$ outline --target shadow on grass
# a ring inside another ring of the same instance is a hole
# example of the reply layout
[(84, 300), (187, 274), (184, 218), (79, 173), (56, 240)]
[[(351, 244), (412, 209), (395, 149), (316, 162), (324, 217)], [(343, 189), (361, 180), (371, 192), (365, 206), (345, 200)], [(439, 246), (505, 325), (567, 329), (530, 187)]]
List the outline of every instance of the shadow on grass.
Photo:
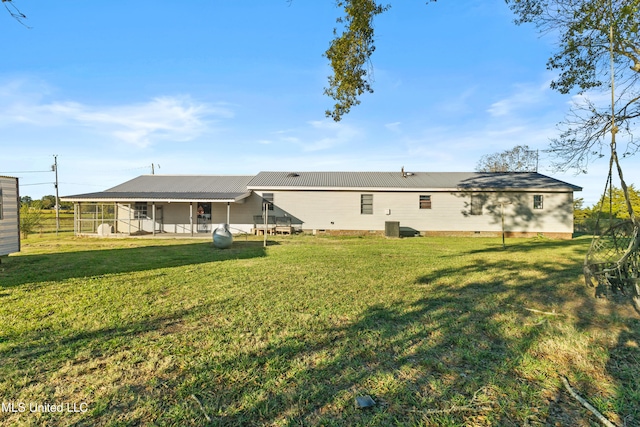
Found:
[[(215, 248), (211, 242), (150, 246), (141, 246), (125, 248), (101, 249), (15, 256), (8, 258), (0, 267), (0, 289), (27, 284), (32, 284), (50, 281), (58, 281), (73, 278), (92, 277), (109, 274), (115, 274), (175, 267), (235, 259), (246, 259), (266, 256), (262, 242), (234, 242), (232, 247), (224, 250)], [(271, 246), (278, 242), (270, 242)]]
[[(591, 327), (596, 304), (587, 289), (566, 285), (580, 276), (582, 267), (574, 262), (549, 261), (534, 263), (539, 274), (534, 277), (522, 273), (522, 267), (505, 261), (478, 260), (466, 267), (437, 269), (416, 278), (415, 285), (425, 288), (425, 296), (408, 305), (404, 303), (377, 304), (364, 310), (359, 319), (346, 325), (328, 327), (313, 333), (292, 334), (282, 341), (226, 358), (212, 358), (193, 367), (189, 373), (190, 381), (182, 384), (178, 378), (174, 386), (181, 398), (197, 393), (214, 425), (381, 425), (494, 425), (509, 426), (532, 425), (589, 425), (596, 421), (575, 402), (554, 400), (558, 371), (569, 376), (580, 369), (569, 364), (563, 367), (536, 357), (544, 341), (555, 339), (567, 323), (579, 329)], [(463, 278), (497, 270), (505, 277), (451, 286), (439, 286), (438, 279), (447, 276)], [(556, 305), (574, 309), (570, 316), (561, 318), (528, 311), (527, 307)], [(363, 411), (354, 407), (354, 398), (359, 395), (371, 395), (378, 405)], [(617, 387), (624, 396), (629, 391), (637, 392), (637, 386), (619, 379)], [(620, 414), (629, 413), (634, 403), (628, 396), (618, 409)], [(188, 424), (203, 422), (202, 413), (195, 406), (189, 416), (200, 420)], [(161, 421), (169, 424), (178, 421), (169, 417)], [(244, 381), (237, 381), (238, 371), (243, 373)], [(634, 320), (624, 320), (630, 327)]]
[(572, 253), (582, 258), (586, 255), (591, 240), (590, 237), (583, 237), (569, 240), (553, 239), (542, 237), (525, 239), (523, 238), (511, 238), (507, 237), (505, 240), (505, 249), (501, 245), (487, 246), (481, 249), (471, 250), (466, 253), (474, 254), (489, 253), (503, 250), (511, 250), (519, 253), (523, 253), (539, 251), (540, 249), (551, 250), (558, 248), (571, 248)]
[[(568, 327), (584, 330), (592, 327), (597, 304), (588, 289), (575, 285), (581, 274), (578, 251), (566, 259), (530, 261), (526, 268), (508, 260), (482, 256), (482, 251), (474, 251), (475, 259), (463, 266), (438, 268), (416, 275), (406, 287), (423, 291), (410, 301), (388, 301), (365, 306), (356, 319), (342, 320), (339, 311), (321, 320), (311, 307), (308, 325), (277, 325), (290, 317), (272, 321), (282, 332), (269, 330), (269, 325), (262, 325), (270, 339), (256, 339), (256, 345), (246, 344), (258, 335), (255, 329), (239, 332), (229, 325), (229, 335), (224, 335), (225, 344), (239, 350), (223, 353), (206, 330), (182, 338), (199, 342), (197, 349), (174, 348), (167, 351), (187, 360), (184, 367), (162, 378), (162, 383), (142, 380), (121, 394), (113, 393), (114, 402), (97, 403), (97, 408), (81, 420), (78, 425), (106, 424), (203, 425), (229, 426), (244, 425), (311, 425), (346, 426), (428, 425), (437, 426), (490, 425), (510, 426), (533, 425), (595, 425), (595, 420), (553, 383), (558, 370), (568, 369), (564, 374), (580, 374), (578, 367), (560, 366), (538, 357), (548, 339), (553, 342)], [(58, 365), (75, 356), (80, 349), (92, 348), (91, 357), (99, 357), (111, 347), (154, 331), (172, 332), (175, 324), (209, 315), (213, 307), (203, 304), (194, 309), (86, 333), (57, 338), (61, 344), (58, 348), (46, 331), (35, 331), (24, 348), (7, 349), (3, 356), (32, 365), (59, 350), (70, 352), (70, 357), (58, 358)], [(638, 394), (637, 369), (638, 321), (631, 319), (617, 319), (627, 330), (620, 334), (617, 347), (610, 352), (607, 367), (619, 395), (617, 413), (632, 415)], [(550, 316), (526, 310), (552, 306), (572, 310), (569, 317)], [(354, 398), (360, 395), (371, 395), (378, 405), (365, 410), (355, 409)], [(152, 414), (133, 415), (139, 402), (151, 402)], [(526, 253), (532, 249), (524, 244), (508, 250)], [(251, 312), (237, 301), (228, 306)], [(220, 260), (197, 257), (189, 263)], [(55, 371), (60, 366), (47, 366), (39, 369)]]
[[(142, 364), (147, 361), (141, 358), (146, 346), (163, 353), (165, 349), (157, 343), (169, 334), (178, 334), (195, 317), (204, 315), (210, 310), (210, 305), (203, 304), (190, 309), (178, 309), (172, 312), (149, 317), (135, 321), (122, 320), (120, 325), (79, 331), (45, 327), (15, 336), (0, 333), (0, 381), (12, 383), (3, 396), (4, 401), (21, 402), (20, 393), (25, 391), (31, 403), (46, 403), (54, 401), (54, 390), (48, 385), (39, 385), (39, 381), (53, 371), (62, 377), (62, 388), (73, 387), (78, 378), (97, 370), (99, 377), (110, 375), (109, 371), (118, 370), (119, 380), (109, 386), (110, 390), (106, 395), (98, 393), (99, 397), (92, 402), (87, 413), (80, 414), (51, 412), (16, 414), (11, 411), (1, 411), (0, 416), (0, 425), (71, 425), (84, 426), (105, 425), (97, 421), (103, 417), (110, 418), (108, 425), (138, 425), (147, 423), (140, 420), (121, 424), (122, 413), (134, 413), (143, 400), (151, 395), (158, 396), (157, 389), (141, 380), (131, 382), (130, 378), (143, 377), (150, 369)], [(83, 392), (93, 396), (91, 389), (98, 386), (85, 383)], [(154, 383), (160, 383), (161, 369), (154, 369), (153, 373), (157, 375)], [(131, 365), (127, 358), (139, 358)], [(14, 374), (17, 366), (21, 367), (19, 376)], [(72, 415), (80, 416), (77, 420), (69, 421)], [(217, 304), (225, 304), (225, 300), (219, 300)], [(78, 405), (83, 402), (73, 401)]]
[(617, 381), (615, 406), (620, 409), (623, 416), (623, 422), (625, 426), (640, 426), (640, 321), (636, 320), (635, 322), (629, 322), (627, 328), (619, 335), (616, 346), (610, 351), (609, 358), (606, 366), (608, 373)]
[[(8, 335), (0, 335), (0, 343), (6, 344), (0, 354), (4, 360), (10, 359), (27, 365), (38, 366), (37, 359), (49, 360), (46, 369), (58, 369), (65, 360), (55, 357), (56, 353), (62, 350), (65, 354), (65, 359), (75, 357), (77, 352), (91, 349), (91, 357), (102, 357), (102, 350), (108, 353), (108, 348), (116, 341), (124, 343), (131, 339), (152, 331), (171, 329), (172, 326), (182, 323), (183, 318), (192, 312), (188, 310), (179, 310), (173, 313), (157, 316), (134, 322), (125, 322), (120, 326), (105, 327), (87, 331), (56, 331), (43, 328), (23, 333), (19, 337)], [(13, 344), (19, 342), (19, 347)]]

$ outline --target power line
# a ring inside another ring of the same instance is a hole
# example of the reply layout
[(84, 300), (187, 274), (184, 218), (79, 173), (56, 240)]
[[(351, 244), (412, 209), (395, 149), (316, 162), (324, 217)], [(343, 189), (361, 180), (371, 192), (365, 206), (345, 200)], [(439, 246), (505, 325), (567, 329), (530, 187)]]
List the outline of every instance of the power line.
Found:
[(94, 184), (81, 183), (65, 182), (59, 182), (59, 184), (72, 185), (90, 186), (97, 187), (104, 187), (104, 185)]
[(24, 184), (20, 183), (20, 186), (27, 186), (44, 185), (48, 185), (55, 184), (52, 182), (48, 182), (44, 183), (38, 183)]
[(9, 174), (28, 173), (46, 173), (54, 171), (52, 170), (49, 170), (45, 171), (18, 171), (4, 172), (0, 172), (2, 174)]

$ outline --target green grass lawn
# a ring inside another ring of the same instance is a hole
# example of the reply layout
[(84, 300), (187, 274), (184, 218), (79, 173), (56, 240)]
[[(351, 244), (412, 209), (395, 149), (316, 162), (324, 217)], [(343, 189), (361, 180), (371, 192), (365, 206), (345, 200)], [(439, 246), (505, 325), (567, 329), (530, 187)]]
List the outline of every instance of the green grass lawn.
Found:
[[(176, 425), (279, 425), (358, 425), (509, 426), (536, 425), (597, 426), (597, 420), (564, 390), (559, 376), (566, 376), (577, 392), (617, 425), (640, 426), (640, 319), (628, 302), (594, 299), (592, 289), (585, 288), (580, 268), (590, 240), (511, 239), (504, 251), (498, 238), (339, 238), (300, 236), (274, 238), (265, 250), (261, 241), (241, 238), (228, 250), (216, 250), (208, 240), (94, 239), (63, 236), (28, 237), (19, 255), (3, 259), (0, 265), (0, 396), (5, 410), (0, 415), (2, 425)], [(29, 412), (31, 404), (68, 404), (86, 412)], [(377, 405), (366, 409), (355, 409), (355, 396), (370, 395)], [(9, 403), (27, 405), (24, 412), (7, 412)]]

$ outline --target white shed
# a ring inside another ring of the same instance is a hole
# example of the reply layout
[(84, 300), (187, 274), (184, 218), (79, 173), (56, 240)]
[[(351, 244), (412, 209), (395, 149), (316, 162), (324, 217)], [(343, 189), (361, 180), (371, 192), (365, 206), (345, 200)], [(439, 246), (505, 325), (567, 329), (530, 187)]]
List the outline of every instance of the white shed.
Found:
[(0, 256), (6, 255), (20, 251), (19, 207), (19, 195), (18, 178), (12, 177), (0, 176)]

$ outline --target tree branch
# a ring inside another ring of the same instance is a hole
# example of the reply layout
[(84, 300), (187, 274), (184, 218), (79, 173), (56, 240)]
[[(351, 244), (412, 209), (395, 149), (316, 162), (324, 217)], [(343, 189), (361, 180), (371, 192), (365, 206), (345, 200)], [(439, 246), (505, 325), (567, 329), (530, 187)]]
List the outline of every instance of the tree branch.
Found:
[(15, 19), (21, 24), (27, 28), (32, 28), (25, 24), (23, 20), (28, 18), (27, 17), (27, 16), (20, 11), (11, 0), (2, 0), (2, 2), (5, 8), (11, 16)]
[(374, 39), (373, 19), (390, 8), (389, 5), (379, 5), (373, 0), (338, 0), (336, 6), (344, 8), (344, 16), (337, 19), (337, 23), (342, 24), (345, 30), (338, 36), (338, 28), (333, 29), (335, 37), (324, 55), (328, 58), (334, 74), (328, 77), (329, 85), (323, 92), (336, 101), (333, 110), (326, 110), (326, 116), (331, 117), (336, 121), (340, 121), (342, 116), (350, 112), (351, 107), (360, 104), (359, 96), (366, 92), (373, 93), (370, 78), (372, 68), (370, 60), (371, 56), (375, 50)]
[(561, 375), (561, 379), (564, 385), (568, 392), (586, 408), (596, 416), (600, 422), (602, 422), (605, 426), (610, 427), (617, 427), (606, 418), (595, 408), (584, 399), (576, 393), (570, 385), (565, 377)]

